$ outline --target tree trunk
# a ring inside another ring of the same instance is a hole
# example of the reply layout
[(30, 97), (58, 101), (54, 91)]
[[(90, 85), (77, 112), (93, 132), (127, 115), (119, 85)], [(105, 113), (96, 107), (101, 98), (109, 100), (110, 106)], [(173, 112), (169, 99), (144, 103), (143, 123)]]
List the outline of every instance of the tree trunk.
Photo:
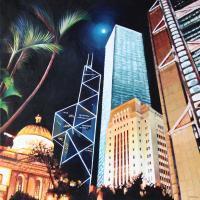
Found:
[(12, 116), (12, 117), (8, 119), (8, 120), (4, 125), (0, 127), (0, 134), (4, 132), (15, 120), (23, 111), (27, 105), (32, 99), (38, 91), (47, 77), (48, 74), (50, 70), (53, 65), (53, 62), (55, 58), (56, 54), (56, 53), (55, 51), (52, 55), (48, 65), (40, 81), (33, 91), (32, 92), (24, 102)]

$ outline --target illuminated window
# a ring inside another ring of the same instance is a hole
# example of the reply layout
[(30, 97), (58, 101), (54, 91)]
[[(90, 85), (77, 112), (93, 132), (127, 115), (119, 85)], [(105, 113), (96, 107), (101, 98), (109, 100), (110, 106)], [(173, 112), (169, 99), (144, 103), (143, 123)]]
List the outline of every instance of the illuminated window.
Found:
[(35, 198), (40, 199), (41, 197), (41, 181), (40, 180), (36, 180), (35, 189)]
[(17, 178), (16, 191), (23, 191), (23, 178), (20, 174)]

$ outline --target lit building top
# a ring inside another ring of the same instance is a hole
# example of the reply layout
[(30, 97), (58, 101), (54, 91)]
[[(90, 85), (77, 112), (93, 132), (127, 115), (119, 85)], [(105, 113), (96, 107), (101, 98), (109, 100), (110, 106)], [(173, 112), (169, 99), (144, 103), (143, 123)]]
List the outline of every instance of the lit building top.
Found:
[(35, 117), (36, 123), (35, 125), (28, 125), (21, 129), (16, 136), (13, 141), (13, 145), (12, 149), (14, 149), (20, 152), (27, 153), (31, 151), (34, 147), (40, 144), (41, 144), (47, 147), (48, 148), (53, 148), (54, 145), (53, 145), (51, 133), (50, 134), (49, 130), (40, 125), (42, 119), (41, 116), (38, 115)]

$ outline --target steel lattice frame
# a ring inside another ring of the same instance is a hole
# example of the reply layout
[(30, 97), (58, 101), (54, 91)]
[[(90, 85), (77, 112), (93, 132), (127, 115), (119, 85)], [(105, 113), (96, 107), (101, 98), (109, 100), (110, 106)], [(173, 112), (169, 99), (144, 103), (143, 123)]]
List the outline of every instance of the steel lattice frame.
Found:
[(67, 166), (77, 168), (76, 170), (83, 184), (89, 185), (91, 182), (93, 163), (94, 150), (95, 140), (96, 126), (98, 110), (98, 106), (100, 90), (101, 74), (92, 69), (92, 64), (86, 64), (84, 67), (79, 95), (77, 103), (68, 107), (63, 109), (56, 112), (54, 117), (53, 134), (52, 132), (53, 139), (57, 145), (62, 148), (62, 152), (60, 161), (60, 165), (64, 164)]
[[(155, 35), (164, 29), (167, 29), (172, 43), (172, 47), (168, 54), (165, 57), (161, 63), (157, 67), (159, 71), (160, 71), (168, 67), (171, 63), (176, 62), (178, 67), (185, 90), (187, 95), (188, 105), (185, 110), (176, 122), (173, 127), (169, 132), (170, 134), (174, 134), (177, 130), (185, 128), (192, 125), (196, 139), (198, 141), (200, 137), (200, 79), (198, 71), (184, 38), (181, 32), (176, 18), (174, 15), (174, 11), (171, 4), (170, 0), (157, 0), (152, 6), (148, 12), (151, 12), (158, 7), (161, 7), (164, 15), (160, 21), (156, 26), (152, 32), (153, 35)], [(179, 123), (184, 117), (188, 112), (193, 120), (189, 123), (181, 127), (177, 128)], [(166, 61), (170, 55), (173, 55), (174, 59), (166, 63)], [(165, 23), (161, 26), (162, 21)], [(198, 147), (200, 151), (200, 146), (198, 146)]]

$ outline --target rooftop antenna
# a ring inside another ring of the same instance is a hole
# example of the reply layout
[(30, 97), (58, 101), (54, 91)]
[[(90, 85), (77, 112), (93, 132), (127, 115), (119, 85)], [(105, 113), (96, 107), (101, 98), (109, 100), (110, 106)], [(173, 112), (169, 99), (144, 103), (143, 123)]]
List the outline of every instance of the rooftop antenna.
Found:
[(93, 64), (93, 52), (92, 54), (90, 67), (92, 68)]
[(89, 58), (89, 53), (88, 53), (86, 65), (88, 66)]

